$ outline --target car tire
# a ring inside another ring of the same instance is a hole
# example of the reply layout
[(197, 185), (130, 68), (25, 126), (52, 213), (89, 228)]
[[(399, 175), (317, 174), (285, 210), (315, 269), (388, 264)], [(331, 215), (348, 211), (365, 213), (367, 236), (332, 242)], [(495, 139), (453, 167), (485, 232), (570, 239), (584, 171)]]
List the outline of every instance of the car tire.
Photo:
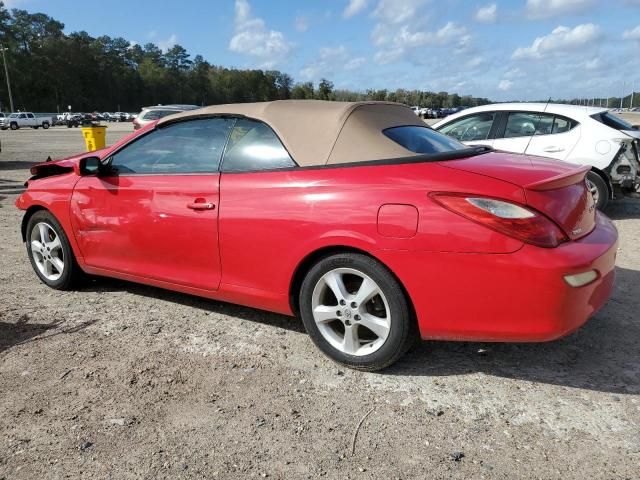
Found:
[(33, 214), (29, 219), (26, 229), (26, 244), (28, 256), (33, 269), (40, 280), (49, 287), (60, 290), (68, 290), (78, 283), (84, 275), (76, 261), (68, 239), (62, 227), (56, 218), (49, 212), (44, 209)]
[(50, 128), (50, 124), (45, 122), (45, 123), (42, 124), (43, 129), (47, 129)]
[(300, 314), (307, 332), (317, 347), (335, 362), (357, 370), (374, 371), (382, 369), (396, 362), (412, 345), (418, 338), (416, 324), (402, 286), (389, 270), (379, 262), (363, 254), (342, 253), (322, 258), (310, 269), (302, 283), (299, 298)]
[(596, 172), (591, 171), (587, 173), (586, 178), (587, 187), (594, 197), (596, 208), (601, 211), (606, 207), (609, 199), (609, 189), (604, 179)]
[(11, 123), (10, 125), (10, 129), (13, 130), (17, 130), (19, 128), (17, 124), (15, 123)]

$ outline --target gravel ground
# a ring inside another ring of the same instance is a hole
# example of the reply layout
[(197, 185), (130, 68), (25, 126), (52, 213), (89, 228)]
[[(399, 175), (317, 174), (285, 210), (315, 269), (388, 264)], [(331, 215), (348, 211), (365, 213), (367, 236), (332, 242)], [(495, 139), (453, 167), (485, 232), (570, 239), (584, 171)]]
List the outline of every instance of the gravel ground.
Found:
[[(19, 233), (20, 213), (14, 207), (13, 184), (28, 177), (28, 166), (47, 157), (71, 154), (83, 148), (80, 131), (59, 128), (0, 132), (0, 374), (0, 479), (255, 478), (544, 478), (639, 478), (640, 466), (640, 249), (640, 200), (619, 201), (610, 211), (621, 234), (617, 283), (612, 300), (583, 329), (560, 341), (543, 344), (422, 343), (395, 366), (381, 373), (360, 373), (337, 367), (314, 348), (296, 319), (109, 279), (96, 279), (77, 292), (57, 292), (42, 285), (31, 270)], [(130, 125), (111, 125), (108, 132), (110, 143), (131, 129)]]

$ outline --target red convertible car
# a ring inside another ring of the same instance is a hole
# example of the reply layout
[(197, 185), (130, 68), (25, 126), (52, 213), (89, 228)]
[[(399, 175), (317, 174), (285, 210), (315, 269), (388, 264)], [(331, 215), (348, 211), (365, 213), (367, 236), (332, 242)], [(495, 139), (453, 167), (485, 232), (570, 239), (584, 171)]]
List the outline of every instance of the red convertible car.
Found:
[(425, 339), (502, 341), (543, 341), (556, 339), (577, 329), (605, 303), (612, 290), (618, 233), (608, 218), (597, 212), (584, 180), (587, 169), (556, 161), (497, 152), (485, 147), (468, 147), (427, 127), (409, 108), (397, 104), (370, 102), (281, 101), (266, 103), (212, 106), (167, 117), (142, 129), (105, 150), (34, 166), (27, 190), (16, 201), (25, 213), (21, 229), (33, 268), (41, 281), (53, 288), (68, 289), (83, 273), (113, 277), (301, 317), (310, 337), (322, 351), (337, 362), (362, 370), (378, 370), (396, 361), (418, 337)]

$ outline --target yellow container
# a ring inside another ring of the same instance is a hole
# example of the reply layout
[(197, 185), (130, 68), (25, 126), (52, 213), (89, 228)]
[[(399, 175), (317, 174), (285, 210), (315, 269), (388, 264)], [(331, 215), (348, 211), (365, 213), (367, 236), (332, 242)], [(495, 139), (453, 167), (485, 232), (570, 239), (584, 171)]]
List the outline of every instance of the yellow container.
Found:
[(85, 140), (86, 146), (87, 151), (89, 152), (105, 148), (106, 144), (106, 126), (93, 126), (91, 127), (83, 127), (81, 128), (83, 136)]

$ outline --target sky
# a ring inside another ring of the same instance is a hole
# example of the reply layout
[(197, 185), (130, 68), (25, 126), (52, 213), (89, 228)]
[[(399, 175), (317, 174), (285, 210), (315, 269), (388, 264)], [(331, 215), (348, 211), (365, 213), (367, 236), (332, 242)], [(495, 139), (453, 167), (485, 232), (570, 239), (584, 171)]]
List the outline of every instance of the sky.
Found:
[(199, 53), (212, 64), (240, 68), (277, 69), (289, 73), (297, 81), (317, 81), (324, 77), (334, 82), (335, 87), (355, 90), (408, 88), (473, 95), (499, 101), (556, 98), (593, 98), (628, 94), (635, 79), (636, 91), (640, 91), (640, 0), (285, 0), (185, 0), (178, 2), (143, 0), (115, 0), (87, 3), (74, 0), (4, 0), (7, 7), (45, 13), (64, 23), (66, 32), (84, 30), (93, 36), (119, 36), (140, 44), (153, 42), (165, 50), (178, 42), (194, 56)]

